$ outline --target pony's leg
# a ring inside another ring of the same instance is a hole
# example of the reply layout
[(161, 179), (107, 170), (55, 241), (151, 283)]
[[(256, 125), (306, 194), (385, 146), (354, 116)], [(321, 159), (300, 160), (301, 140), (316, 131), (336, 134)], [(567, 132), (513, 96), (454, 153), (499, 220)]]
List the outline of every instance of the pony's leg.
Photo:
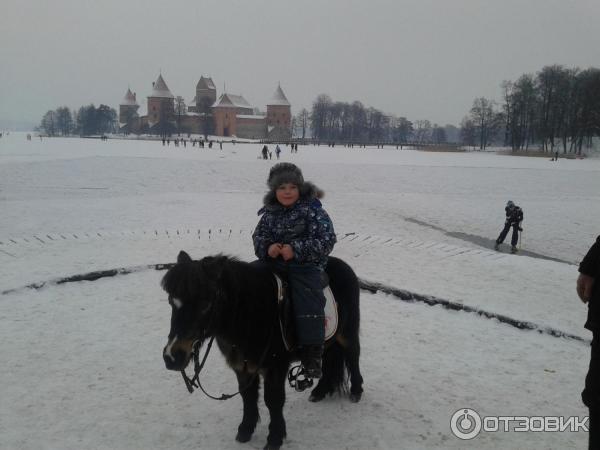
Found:
[[(236, 375), (238, 380), (238, 385), (243, 401), (243, 418), (238, 428), (236, 440), (240, 442), (246, 442), (250, 440), (259, 418), (258, 405), (258, 395), (259, 377), (257, 376), (252, 380), (253, 374), (249, 374), (245, 372), (240, 372), (236, 371)], [(247, 383), (251, 383), (249, 387)]]
[(264, 380), (264, 397), (265, 403), (269, 411), (270, 415), (269, 433), (267, 439), (267, 443), (264, 450), (276, 450), (280, 448), (286, 435), (286, 425), (283, 413), (283, 408), (285, 401), (285, 383), (287, 371), (285, 367), (276, 367), (267, 370)]
[(340, 345), (336, 342), (326, 349), (323, 355), (323, 375), (318, 381), (317, 386), (310, 392), (309, 401), (314, 402), (322, 401), (327, 394), (331, 394), (343, 384), (344, 370), (344, 366), (343, 351)]
[(350, 400), (355, 403), (360, 401), (363, 391), (362, 384), (363, 386), (363, 378), (360, 372), (359, 362), (360, 352), (360, 346), (359, 342), (356, 342), (345, 349), (345, 358), (350, 380)]

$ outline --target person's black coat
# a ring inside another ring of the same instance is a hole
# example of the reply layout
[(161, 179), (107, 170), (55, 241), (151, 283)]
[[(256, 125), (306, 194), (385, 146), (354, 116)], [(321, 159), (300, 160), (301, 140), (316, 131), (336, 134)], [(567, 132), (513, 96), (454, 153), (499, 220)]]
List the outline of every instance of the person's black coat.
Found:
[(521, 208), (517, 206), (512, 206), (514, 207), (507, 207), (505, 208), (506, 216), (506, 224), (514, 225), (516, 224), (518, 225), (523, 219), (523, 212)]
[(588, 304), (588, 318), (584, 327), (594, 332), (600, 331), (600, 235), (597, 239), (579, 265), (579, 271), (581, 273), (593, 277), (595, 280), (592, 291), (591, 297)]

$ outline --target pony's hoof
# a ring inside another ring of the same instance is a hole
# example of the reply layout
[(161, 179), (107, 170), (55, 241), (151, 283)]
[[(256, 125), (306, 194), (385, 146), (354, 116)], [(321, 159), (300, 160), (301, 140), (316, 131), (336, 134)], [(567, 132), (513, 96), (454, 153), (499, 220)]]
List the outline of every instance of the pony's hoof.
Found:
[(361, 400), (362, 394), (363, 393), (351, 393), (349, 396), (350, 401), (353, 403), (357, 403)]
[(263, 448), (263, 450), (279, 450), (281, 447), (281, 445), (269, 444), (268, 442)]
[(248, 432), (238, 431), (237, 435), (236, 436), (236, 441), (243, 443), (247, 442), (251, 439), (252, 435), (252, 432)]

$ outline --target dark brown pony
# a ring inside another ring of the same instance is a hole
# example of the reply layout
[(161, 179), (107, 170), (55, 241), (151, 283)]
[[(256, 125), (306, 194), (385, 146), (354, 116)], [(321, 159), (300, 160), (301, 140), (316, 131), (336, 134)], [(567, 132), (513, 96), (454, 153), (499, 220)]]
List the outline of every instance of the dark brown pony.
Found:
[[(268, 267), (260, 263), (247, 263), (222, 255), (210, 256), (194, 262), (187, 253), (181, 251), (174, 266), (169, 269), (162, 281), (162, 286), (168, 294), (172, 312), (168, 342), (163, 351), (163, 357), (168, 370), (183, 370), (188, 364), (192, 356), (194, 343), (202, 344), (208, 337), (214, 337), (229, 366), (235, 371), (243, 402), (243, 416), (235, 439), (244, 443), (250, 440), (259, 418), (258, 405), (259, 374), (264, 378), (264, 400), (270, 414), (269, 432), (265, 449), (279, 449), (286, 435), (286, 426), (283, 411), (285, 399), (285, 381), (291, 362), (298, 359), (298, 355), (287, 351), (282, 340), (278, 316), (276, 280)], [(327, 342), (323, 358), (323, 376), (311, 393), (309, 400), (316, 402), (335, 392), (348, 392), (347, 374), (350, 382), (349, 393), (351, 401), (358, 402), (361, 398), (363, 381), (359, 368), (360, 345), (359, 340), (359, 286), (357, 277), (349, 266), (339, 258), (329, 257), (327, 269), (331, 288), (338, 304), (338, 327), (335, 336)]]

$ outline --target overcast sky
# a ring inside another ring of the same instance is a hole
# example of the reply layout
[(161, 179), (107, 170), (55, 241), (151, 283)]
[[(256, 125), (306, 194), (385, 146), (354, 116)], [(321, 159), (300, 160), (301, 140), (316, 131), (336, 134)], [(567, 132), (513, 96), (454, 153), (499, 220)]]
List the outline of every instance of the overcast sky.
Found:
[(571, 67), (600, 66), (600, 0), (168, 0), (2, 0), (0, 11), (0, 128), (11, 120), (38, 123), (45, 111), (64, 105), (74, 108), (91, 103), (103, 103), (117, 108), (129, 85), (137, 94), (141, 112), (146, 112), (145, 100), (160, 71), (173, 94), (191, 102), (195, 94), (195, 86), (201, 74), (212, 76), (220, 96), (224, 83), (229, 93), (242, 94), (252, 104), (263, 109), (280, 81), (295, 113), (304, 106), (308, 109), (317, 95), (325, 92), (338, 102), (360, 100), (366, 105), (413, 120), (426, 119), (439, 124), (458, 124), (477, 96), (500, 99), (500, 83), (506, 79), (514, 80), (524, 73), (534, 73), (544, 66), (556, 63)]

